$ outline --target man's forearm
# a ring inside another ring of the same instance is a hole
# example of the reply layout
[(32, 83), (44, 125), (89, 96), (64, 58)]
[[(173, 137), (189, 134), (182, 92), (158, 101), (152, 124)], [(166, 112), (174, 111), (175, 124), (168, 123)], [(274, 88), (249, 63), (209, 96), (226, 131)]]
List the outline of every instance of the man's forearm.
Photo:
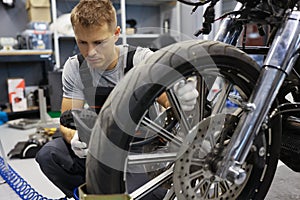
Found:
[(60, 130), (62, 134), (64, 139), (69, 143), (70, 143), (70, 142), (73, 137), (75, 133), (75, 130), (65, 127), (61, 125), (60, 126)]
[(162, 96), (161, 94), (157, 100), (158, 103), (165, 108), (166, 108), (170, 107), (170, 103), (166, 94), (167, 93), (163, 93)]

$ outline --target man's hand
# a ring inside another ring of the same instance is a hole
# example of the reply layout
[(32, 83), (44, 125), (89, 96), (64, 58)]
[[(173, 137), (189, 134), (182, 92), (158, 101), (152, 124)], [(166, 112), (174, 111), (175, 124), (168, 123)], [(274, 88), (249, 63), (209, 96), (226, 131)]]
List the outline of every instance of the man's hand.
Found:
[(191, 111), (193, 110), (195, 105), (197, 102), (197, 98), (199, 95), (198, 91), (196, 89), (196, 84), (197, 82), (193, 80), (191, 81), (186, 81), (182, 80), (174, 85), (174, 90), (176, 95), (183, 110), (184, 111)]
[(84, 158), (86, 157), (88, 152), (87, 145), (85, 142), (81, 142), (79, 139), (78, 134), (78, 132), (76, 131), (70, 143), (71, 143), (71, 147), (75, 154), (76, 155), (80, 158)]

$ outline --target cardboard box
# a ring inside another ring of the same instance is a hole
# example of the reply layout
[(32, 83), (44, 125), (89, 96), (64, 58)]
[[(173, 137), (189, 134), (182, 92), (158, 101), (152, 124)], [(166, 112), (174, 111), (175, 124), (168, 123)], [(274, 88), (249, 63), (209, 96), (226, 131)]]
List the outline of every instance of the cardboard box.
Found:
[(27, 0), (26, 3), (26, 8), (30, 22), (51, 22), (51, 15), (50, 0)]
[(12, 78), (7, 80), (8, 86), (8, 87), (9, 102), (11, 106), (13, 112), (23, 111), (27, 110), (27, 100), (25, 97), (25, 80), (22, 78)]
[(133, 200), (129, 195), (125, 194), (114, 194), (108, 195), (90, 194), (86, 194), (86, 184), (82, 184), (84, 185), (79, 186), (79, 200)]

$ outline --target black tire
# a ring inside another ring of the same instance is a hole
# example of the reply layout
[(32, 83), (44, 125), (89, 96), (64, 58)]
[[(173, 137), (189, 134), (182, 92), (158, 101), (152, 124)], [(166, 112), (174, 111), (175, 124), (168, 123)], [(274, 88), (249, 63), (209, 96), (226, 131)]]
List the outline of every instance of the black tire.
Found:
[[(128, 152), (146, 151), (144, 147), (133, 150), (131, 143), (142, 140), (149, 144), (149, 138), (155, 144), (152, 150), (160, 152), (157, 148), (164, 145), (176, 151), (180, 148), (173, 148), (172, 144), (180, 143), (185, 136), (184, 123), (188, 123), (183, 118), (192, 115), (178, 113), (178, 106), (174, 105), (176, 123), (180, 125), (167, 130), (171, 132), (177, 127), (178, 135), (174, 135), (174, 139), (160, 136), (164, 144), (157, 144), (157, 140), (148, 137), (144, 140), (136, 137), (137, 129), (150, 127), (144, 125), (149, 118), (149, 110), (157, 98), (164, 92), (172, 96), (173, 85), (180, 79), (195, 76), (199, 79), (203, 80), (204, 86), (198, 86), (201, 98), (199, 102), (200, 111), (204, 111), (196, 123), (192, 123), (186, 126), (190, 128), (197, 126), (199, 121), (213, 113), (215, 114), (223, 112), (226, 108), (226, 101), (221, 104), (220, 111), (215, 111), (216, 104), (207, 99), (208, 91), (212, 86), (217, 75), (237, 91), (239, 97), (244, 101), (248, 99), (259, 75), (259, 66), (243, 52), (229, 45), (214, 41), (199, 41), (192, 40), (178, 43), (164, 48), (154, 53), (152, 57), (130, 71), (112, 92), (102, 109), (92, 133), (87, 160), (87, 191), (91, 194), (114, 194), (127, 192), (141, 197), (131, 191), (131, 181), (124, 180), (127, 164)], [(272, 181), (277, 165), (280, 146), (280, 135), (272, 130), (261, 131), (253, 144), (259, 148), (264, 147), (267, 153), (259, 156), (257, 151), (252, 151), (247, 158), (247, 180), (239, 187), (232, 185), (224, 195), (213, 199), (263, 199)], [(155, 188), (153, 193), (162, 188), (172, 190), (172, 179), (170, 174), (164, 183)], [(161, 169), (166, 172), (171, 169), (174, 162), (166, 161)], [(169, 192), (167, 199), (172, 199), (176, 196), (176, 192)], [(224, 144), (224, 137), (230, 138), (233, 127), (231, 128), (222, 139)], [(154, 199), (151, 193), (141, 199)], [(232, 118), (239, 120), (241, 112)], [(192, 199), (196, 198), (187, 195), (184, 199)], [(208, 197), (198, 197), (198, 199), (211, 199)], [(158, 127), (162, 129), (166, 128), (163, 124)], [(228, 98), (228, 91), (224, 97)], [(231, 112), (228, 116), (234, 116)], [(173, 101), (177, 102), (175, 97)]]

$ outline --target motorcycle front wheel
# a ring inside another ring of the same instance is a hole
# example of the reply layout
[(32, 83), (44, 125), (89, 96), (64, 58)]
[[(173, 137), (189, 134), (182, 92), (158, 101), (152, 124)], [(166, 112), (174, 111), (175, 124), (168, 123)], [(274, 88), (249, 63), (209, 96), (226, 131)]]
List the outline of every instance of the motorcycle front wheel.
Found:
[[(216, 175), (221, 159), (226, 156), (225, 152), (235, 129), (244, 112), (243, 103), (247, 102), (259, 75), (259, 66), (248, 56), (243, 52), (229, 45), (220, 42), (210, 41), (191, 40), (178, 43), (164, 48), (156, 52), (148, 59), (131, 70), (117, 86), (110, 95), (103, 107), (92, 132), (87, 159), (86, 187), (89, 194), (112, 194), (127, 193), (134, 199), (166, 199), (223, 199), (263, 199), (268, 191), (276, 169), (280, 146), (280, 134), (276, 133), (279, 128), (272, 128), (275, 121), (269, 122), (268, 127), (261, 130), (254, 141), (246, 161), (242, 166), (248, 176), (242, 184), (236, 184), (230, 180), (222, 179)], [(175, 89), (178, 85), (191, 81), (195, 83), (199, 96), (194, 109), (187, 111), (183, 110)], [(162, 97), (167, 98), (169, 103), (169, 107), (164, 107), (160, 100)]]

